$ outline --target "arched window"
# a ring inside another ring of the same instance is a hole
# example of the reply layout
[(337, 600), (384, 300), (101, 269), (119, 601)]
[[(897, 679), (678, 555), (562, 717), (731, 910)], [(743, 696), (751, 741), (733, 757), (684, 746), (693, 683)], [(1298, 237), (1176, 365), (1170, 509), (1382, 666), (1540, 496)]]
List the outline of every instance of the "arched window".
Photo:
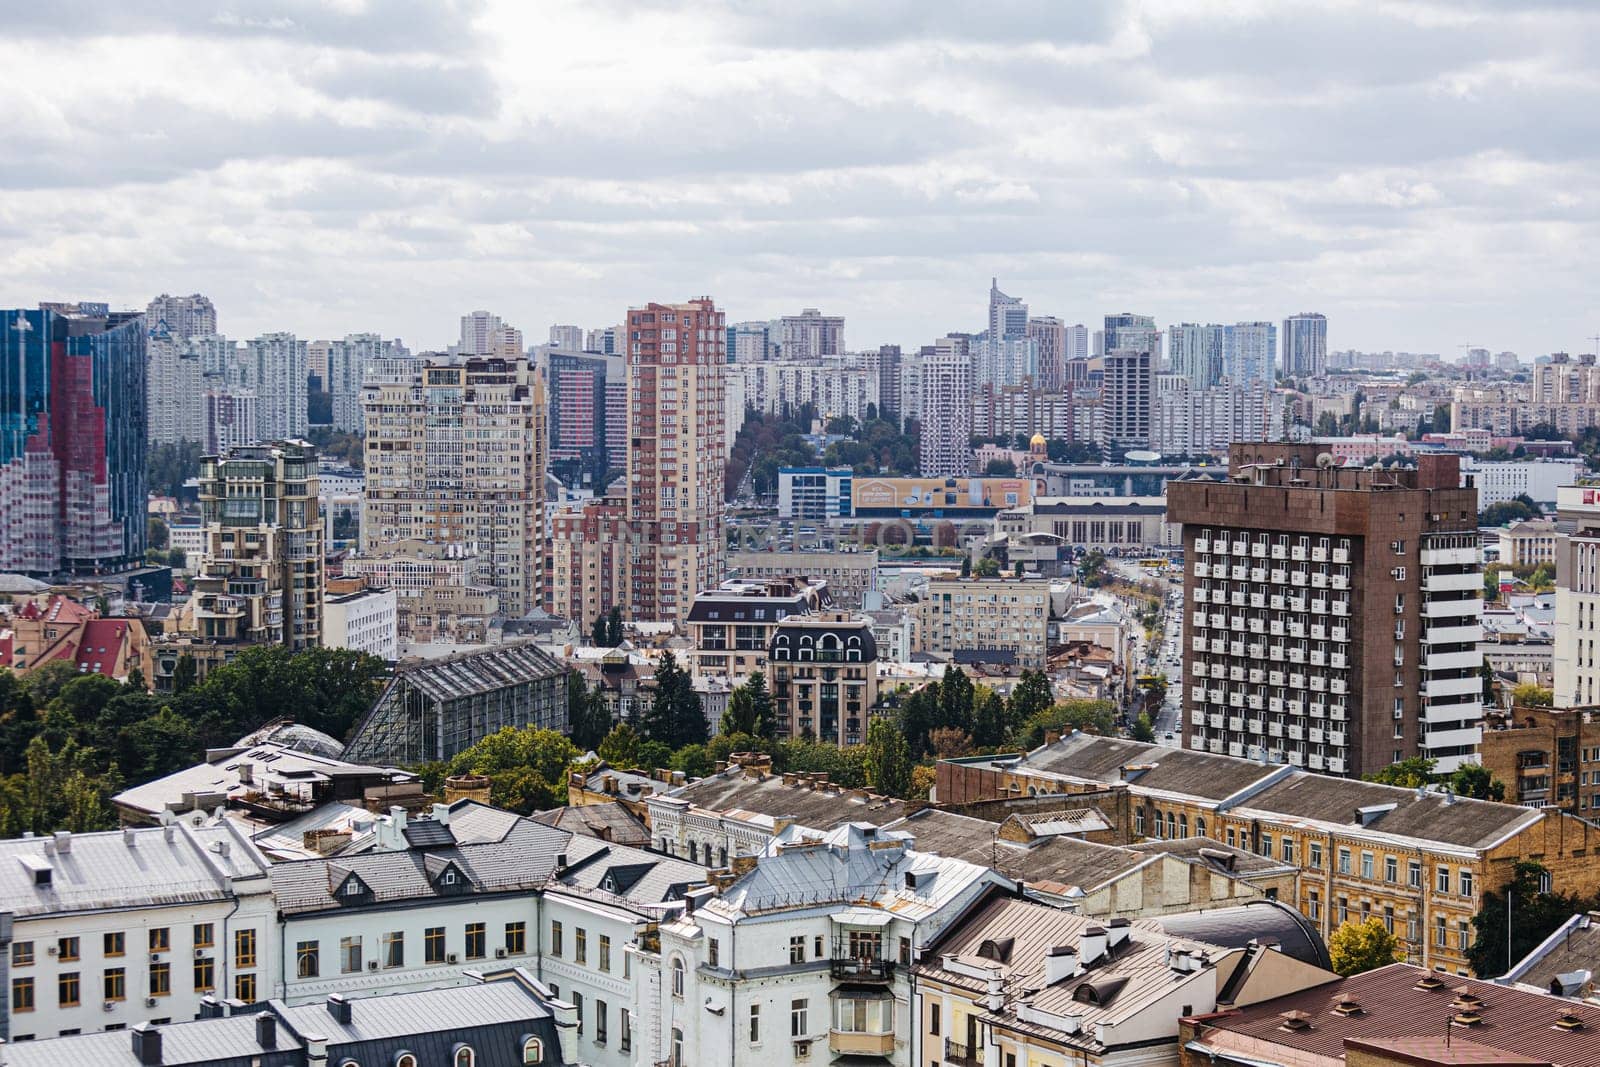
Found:
[(1185, 838), (1189, 836), (1188, 818), (1186, 814), (1180, 814), (1179, 819), (1179, 836)]
[(672, 995), (677, 998), (682, 998), (684, 994), (684, 986), (685, 966), (681, 957), (674, 957), (671, 964), (672, 971), (671, 984)]
[(683, 1056), (683, 1037), (681, 1029), (674, 1027), (671, 1031), (671, 1038), (670, 1061), (671, 1067), (685, 1067)]
[(718, 849), (719, 855), (718, 866), (722, 868), (726, 868), (728, 864), (728, 855), (726, 846), (723, 846)]
[(457, 1045), (453, 1053), (452, 1062), (453, 1067), (475, 1067), (476, 1062), (475, 1053), (469, 1045)]
[(698, 862), (698, 849), (697, 842), (691, 839), (688, 843), (689, 858), (691, 862)]
[(358, 1061), (354, 1059), (348, 1059), (348, 1058), (340, 1062), (340, 1067), (361, 1067)]
[(1168, 812), (1166, 817), (1167, 829), (1167, 838), (1174, 838), (1177, 836), (1175, 830), (1175, 821), (1173, 813)]
[(536, 1037), (528, 1037), (523, 1041), (522, 1056), (522, 1064), (527, 1065), (536, 1065), (542, 1063), (544, 1058), (544, 1049), (542, 1041)]
[(1206, 826), (1204, 817), (1197, 816), (1195, 822), (1195, 828), (1196, 836), (1202, 837), (1206, 836)]
[(401, 1052), (396, 1057), (394, 1063), (394, 1067), (418, 1067), (415, 1055), (408, 1052)]

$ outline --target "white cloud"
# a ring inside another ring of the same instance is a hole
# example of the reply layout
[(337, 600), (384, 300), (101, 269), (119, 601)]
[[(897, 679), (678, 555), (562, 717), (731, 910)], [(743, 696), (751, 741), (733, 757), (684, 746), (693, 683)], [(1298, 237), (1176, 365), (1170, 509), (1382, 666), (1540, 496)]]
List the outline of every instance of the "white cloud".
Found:
[(1600, 313), (1585, 254), (1600, 237), (1592, 177), (1600, 136), (1600, 80), (1587, 61), (1600, 43), (1600, 18), (1592, 4), (1225, 0), (1072, 3), (933, 0), (666, 3), (595, 0), (442, 4), (431, 0), (264, 0), (194, 20), (189, 4), (66, 0), (21, 9), (0, 44), (0, 113), (7, 115), (7, 150), (0, 154), (0, 305), (74, 296), (138, 305), (160, 290), (208, 292), (233, 335), (285, 327), (313, 337), (373, 328), (423, 347), (445, 343), (462, 309), (489, 305), (537, 338), (551, 321), (611, 324), (629, 303), (712, 292), (738, 320), (816, 305), (847, 315), (852, 344), (917, 343), (978, 324), (990, 274), (1042, 312), (1088, 322), (1109, 310), (1140, 309), (1167, 321), (1272, 317), (1313, 308), (1331, 315), (1334, 344), (1451, 351), (1462, 338), (1530, 353), (1580, 345)]

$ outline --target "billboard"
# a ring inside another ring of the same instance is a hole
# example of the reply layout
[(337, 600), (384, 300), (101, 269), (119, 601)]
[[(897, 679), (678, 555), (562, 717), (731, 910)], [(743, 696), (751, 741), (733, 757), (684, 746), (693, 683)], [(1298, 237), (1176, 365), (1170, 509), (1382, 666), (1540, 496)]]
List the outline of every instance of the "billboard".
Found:
[(907, 512), (922, 514), (937, 512), (947, 515), (985, 513), (1026, 505), (1033, 499), (1033, 480), (1025, 477), (885, 478), (858, 477), (852, 485), (852, 506), (855, 514), (897, 515)]

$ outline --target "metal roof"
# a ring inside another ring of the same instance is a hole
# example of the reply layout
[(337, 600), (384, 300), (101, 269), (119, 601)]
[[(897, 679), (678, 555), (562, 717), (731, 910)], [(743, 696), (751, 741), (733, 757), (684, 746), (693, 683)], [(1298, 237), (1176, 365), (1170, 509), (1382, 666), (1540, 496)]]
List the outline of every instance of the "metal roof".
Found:
[(394, 681), (409, 684), (436, 700), (446, 702), (566, 672), (566, 666), (531, 640), (477, 650), (397, 668)]

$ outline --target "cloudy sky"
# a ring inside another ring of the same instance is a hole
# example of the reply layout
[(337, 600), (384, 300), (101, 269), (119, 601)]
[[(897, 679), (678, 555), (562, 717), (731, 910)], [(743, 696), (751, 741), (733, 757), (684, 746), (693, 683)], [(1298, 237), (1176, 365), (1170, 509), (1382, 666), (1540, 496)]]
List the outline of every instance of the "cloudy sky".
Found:
[(950, 329), (981, 329), (990, 275), (1041, 313), (1086, 322), (1126, 309), (1168, 322), (1271, 318), (1308, 309), (1329, 314), (1331, 346), (1454, 352), (1467, 342), (1522, 353), (1591, 349), (1600, 330), (1600, 185), (1600, 2), (1295, 2), (1288, 0), (985, 0), (712, 0), (682, 5), (646, 0), (258, 0), (57, 0), (8, 4), (0, 48), (0, 307), (71, 297), (140, 306), (159, 291), (208, 293), (232, 337), (285, 328), (313, 338), (373, 329), (425, 348), (451, 341), (461, 312), (489, 307), (541, 342), (550, 323), (612, 324), (629, 304), (712, 293), (734, 319), (774, 317), (809, 305), (846, 316), (849, 345), (921, 344)]

